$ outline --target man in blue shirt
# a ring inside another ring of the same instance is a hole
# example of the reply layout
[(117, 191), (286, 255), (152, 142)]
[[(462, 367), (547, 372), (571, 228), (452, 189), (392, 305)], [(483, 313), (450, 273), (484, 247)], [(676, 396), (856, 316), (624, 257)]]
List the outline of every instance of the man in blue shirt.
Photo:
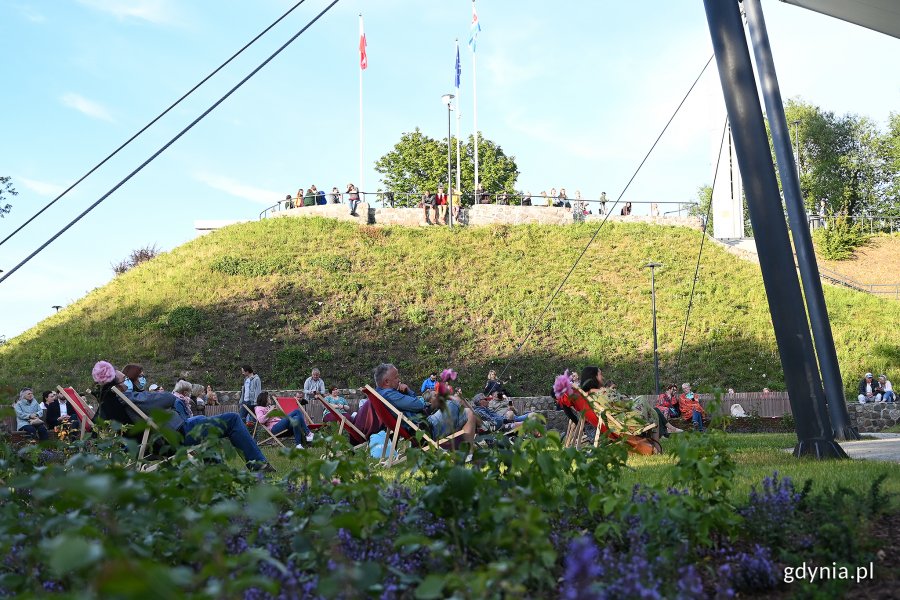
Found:
[(432, 372), (429, 377), (424, 380), (421, 386), (420, 393), (424, 394), (427, 390), (431, 390), (435, 389), (435, 387), (437, 376), (437, 372)]
[(381, 363), (374, 371), (374, 377), (376, 385), (376, 391), (396, 408), (402, 412), (408, 417), (423, 413), (425, 406), (424, 400), (416, 396), (405, 383), (401, 382), (397, 368), (392, 364)]

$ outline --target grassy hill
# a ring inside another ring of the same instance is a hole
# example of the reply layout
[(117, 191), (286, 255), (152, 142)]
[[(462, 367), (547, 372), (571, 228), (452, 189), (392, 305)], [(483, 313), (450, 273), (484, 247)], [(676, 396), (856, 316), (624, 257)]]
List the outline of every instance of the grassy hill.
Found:
[[(418, 383), (430, 370), (451, 365), (461, 372), (465, 394), (479, 390), (489, 369), (503, 366), (595, 229), (593, 224), (566, 226), (500, 226), (466, 229), (361, 227), (331, 220), (282, 218), (232, 226), (186, 244), (128, 272), (0, 347), (0, 385), (7, 389), (29, 384), (41, 389), (62, 382), (84, 388), (90, 384), (90, 369), (96, 359), (143, 363), (151, 381), (170, 383), (179, 376), (225, 389), (238, 389), (240, 364), (249, 363), (262, 375), (264, 387), (298, 387), (314, 365), (320, 367), (327, 382), (350, 387), (369, 381), (373, 366), (384, 359), (397, 363), (407, 381)], [(680, 374), (674, 372), (700, 234), (689, 229), (608, 223), (510, 371), (515, 393), (546, 393), (556, 373), (595, 362), (626, 392), (639, 393), (653, 389), (649, 274), (640, 266), (650, 258), (666, 265), (657, 272), (657, 300), (663, 378), (695, 381), (702, 390), (724, 385), (745, 391), (784, 387), (759, 269), (710, 244), (705, 251)], [(828, 286), (826, 293), (844, 378), (850, 390), (864, 371), (898, 370), (900, 355), (896, 341), (872, 332), (900, 330), (900, 303)]]

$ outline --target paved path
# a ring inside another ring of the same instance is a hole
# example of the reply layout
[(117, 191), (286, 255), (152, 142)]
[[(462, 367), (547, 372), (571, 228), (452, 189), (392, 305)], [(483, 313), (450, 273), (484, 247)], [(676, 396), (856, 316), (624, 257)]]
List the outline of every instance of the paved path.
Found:
[(865, 459), (886, 461), (900, 463), (900, 434), (892, 433), (869, 433), (871, 434), (861, 434), (865, 437), (876, 439), (864, 439), (859, 441), (847, 442), (840, 442), (841, 446), (851, 458), (858, 459)]

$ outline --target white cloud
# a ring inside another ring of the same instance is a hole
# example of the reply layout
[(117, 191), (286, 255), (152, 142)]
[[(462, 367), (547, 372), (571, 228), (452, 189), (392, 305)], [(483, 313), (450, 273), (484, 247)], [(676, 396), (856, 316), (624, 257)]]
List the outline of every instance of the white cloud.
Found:
[(20, 183), (26, 188), (42, 196), (52, 197), (56, 197), (65, 189), (63, 186), (47, 182), (32, 179), (20, 176), (16, 176), (15, 180)]
[(110, 14), (119, 19), (137, 19), (159, 24), (168, 23), (173, 20), (173, 13), (167, 0), (78, 0), (79, 3), (92, 9)]
[(114, 122), (113, 118), (107, 109), (101, 105), (97, 103), (87, 99), (80, 95), (72, 92), (68, 92), (59, 98), (63, 104), (93, 118), (110, 122)]
[(223, 192), (232, 196), (249, 200), (264, 205), (269, 206), (277, 202), (283, 197), (283, 193), (273, 191), (244, 184), (230, 177), (201, 171), (193, 174), (194, 179), (212, 188)]

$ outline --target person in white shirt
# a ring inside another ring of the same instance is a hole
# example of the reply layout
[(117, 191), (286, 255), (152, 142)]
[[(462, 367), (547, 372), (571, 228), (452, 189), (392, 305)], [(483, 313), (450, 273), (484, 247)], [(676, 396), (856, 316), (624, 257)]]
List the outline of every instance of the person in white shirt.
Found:
[(307, 378), (304, 384), (304, 398), (308, 401), (314, 400), (317, 394), (324, 396), (326, 392), (325, 383), (318, 368), (314, 368), (311, 373), (311, 377)]
[(891, 382), (883, 374), (879, 376), (879, 388), (881, 388), (884, 401), (891, 403), (895, 402), (895, 394), (893, 391)]

